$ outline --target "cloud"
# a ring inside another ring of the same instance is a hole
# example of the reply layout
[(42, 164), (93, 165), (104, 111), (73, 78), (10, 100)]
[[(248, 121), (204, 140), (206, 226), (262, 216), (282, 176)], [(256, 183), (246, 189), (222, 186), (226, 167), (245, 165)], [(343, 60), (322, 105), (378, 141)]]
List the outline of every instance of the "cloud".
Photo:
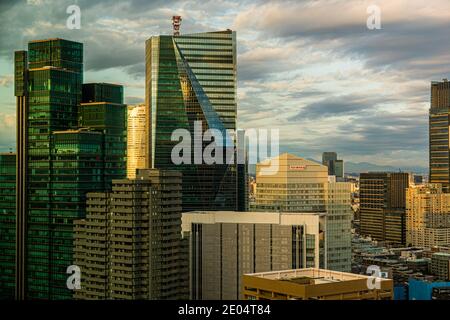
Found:
[(4, 76), (0, 76), (0, 86), (9, 87), (12, 83), (13, 85), (14, 80), (14, 76), (12, 75), (2, 75)]

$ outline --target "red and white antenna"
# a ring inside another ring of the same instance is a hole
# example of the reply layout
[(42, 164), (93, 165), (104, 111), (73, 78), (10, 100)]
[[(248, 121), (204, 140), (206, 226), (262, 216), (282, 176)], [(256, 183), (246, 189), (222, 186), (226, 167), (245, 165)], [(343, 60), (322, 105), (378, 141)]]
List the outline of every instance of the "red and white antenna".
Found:
[(182, 19), (181, 16), (173, 16), (172, 19), (173, 31), (173, 35), (175, 36), (179, 36), (180, 34), (180, 27)]

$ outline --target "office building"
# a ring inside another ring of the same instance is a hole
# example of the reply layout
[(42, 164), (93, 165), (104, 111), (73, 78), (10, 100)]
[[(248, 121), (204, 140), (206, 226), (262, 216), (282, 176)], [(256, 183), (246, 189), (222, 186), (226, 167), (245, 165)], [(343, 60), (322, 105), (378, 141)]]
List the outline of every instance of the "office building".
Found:
[(338, 160), (337, 157), (337, 153), (335, 152), (323, 152), (322, 157), (322, 164), (328, 168), (328, 175), (335, 176), (338, 178), (343, 178), (344, 176), (344, 164), (343, 160)]
[(449, 135), (450, 96), (450, 83), (446, 78), (441, 82), (436, 81), (431, 83), (431, 103), (429, 113), (429, 163), (430, 167), (429, 174), (429, 182), (442, 184), (444, 192), (450, 192), (450, 172), (449, 168), (450, 162), (449, 151), (450, 153)]
[(0, 271), (0, 300), (10, 299), (14, 299), (15, 277), (15, 214), (16, 200), (15, 196), (16, 174), (16, 153), (0, 153)]
[[(253, 210), (289, 212), (327, 212), (327, 228), (331, 231), (326, 234), (327, 252), (328, 256), (321, 267), (338, 271), (350, 271), (351, 267), (351, 221), (352, 217), (351, 198), (352, 184), (342, 182), (328, 182), (328, 173), (327, 167), (318, 163), (285, 153), (257, 164), (256, 171), (256, 195)], [(276, 164), (279, 168), (275, 174), (266, 175), (267, 168)]]
[(286, 213), (264, 212), (230, 212), (212, 211), (208, 212), (195, 211), (182, 214), (182, 229), (183, 237), (189, 242), (189, 255), (190, 297), (195, 300), (224, 299), (241, 299), (242, 274), (295, 268), (316, 267), (323, 263), (325, 252), (324, 234), (326, 227), (325, 213)]
[(328, 183), (327, 196), (326, 217), (327, 221), (326, 240), (327, 255), (326, 264), (327, 269), (338, 271), (349, 272), (351, 271), (351, 242), (352, 238), (351, 229), (352, 228), (351, 223), (353, 215), (353, 211), (351, 205), (351, 196), (352, 184), (347, 182), (335, 182), (333, 183)]
[(134, 179), (136, 175), (136, 169), (143, 169), (146, 165), (145, 161), (146, 153), (146, 130), (145, 105), (137, 105), (135, 106), (128, 106), (127, 136), (127, 178)]
[[(233, 161), (225, 155), (236, 153), (235, 136), (227, 130), (236, 130), (236, 32), (229, 30), (223, 31), (171, 36), (154, 36), (146, 41), (146, 84), (147, 128), (149, 128), (147, 150), (147, 167), (163, 169), (177, 170), (183, 173), (183, 210), (236, 210), (243, 204), (239, 200), (238, 190), (243, 191), (238, 182), (241, 171), (236, 168), (236, 156)], [(182, 129), (189, 137), (190, 141), (184, 141), (192, 147), (183, 158), (183, 163), (177, 165), (172, 158), (172, 152), (181, 138), (177, 137), (172, 141), (172, 133), (179, 133)], [(213, 138), (218, 150), (215, 154), (216, 163), (208, 164), (202, 156), (211, 140), (201, 138), (208, 129), (220, 134), (223, 138)]]
[(187, 298), (188, 281), (187, 276), (187, 260), (182, 250), (186, 250), (181, 240), (181, 174), (177, 172), (163, 171), (152, 169), (137, 169), (136, 179), (113, 180), (112, 191), (87, 193), (87, 218), (75, 221), (74, 263), (81, 268), (81, 290), (75, 290), (74, 299), (180, 299)]
[(83, 91), (82, 102), (79, 107), (79, 126), (82, 128), (88, 128), (93, 131), (101, 132), (103, 135), (103, 155), (102, 159), (104, 170), (104, 184), (102, 189), (106, 190), (110, 188), (112, 179), (120, 179), (126, 176), (127, 129), (127, 109), (123, 102), (123, 86), (114, 84), (104, 83), (91, 83), (89, 84), (83, 84)]
[(449, 253), (437, 252), (432, 255), (431, 260), (431, 273), (436, 276), (438, 280), (445, 281), (449, 281), (450, 279), (450, 255)]
[(409, 175), (404, 173), (370, 172), (360, 174), (360, 231), (362, 235), (369, 236), (378, 241), (385, 241), (391, 243), (402, 244), (406, 244), (406, 190), (409, 186)]
[(83, 44), (61, 39), (31, 41), (28, 45), (28, 51), (15, 52), (15, 94), (17, 98), (17, 153), (16, 204), (17, 212), (16, 235), (16, 299), (71, 299), (72, 293), (67, 287), (67, 268), (73, 264), (73, 220), (85, 217), (85, 195), (88, 191), (108, 189), (113, 178), (125, 177), (126, 107), (122, 104), (123, 90), (121, 86), (102, 84), (87, 84), (83, 98)]
[(307, 268), (305, 269), (299, 269), (256, 273), (252, 274), (247, 274), (243, 276), (243, 296), (245, 300), (392, 300), (394, 295), (393, 292), (393, 283), (392, 279), (376, 278), (378, 287), (368, 288), (368, 282), (372, 281), (368, 276), (314, 268)]
[(444, 193), (440, 184), (427, 184), (429, 185), (411, 186), (407, 189), (406, 200), (406, 243), (410, 245), (430, 248), (438, 246), (442, 246), (450, 244), (450, 193)]
[(30, 298), (39, 299), (62, 299), (70, 296), (65, 284), (67, 266), (71, 265), (71, 244), (72, 234), (71, 219), (78, 218), (78, 212), (59, 212), (58, 207), (52, 200), (53, 191), (52, 158), (52, 132), (76, 128), (78, 120), (78, 105), (81, 100), (83, 72), (83, 48), (81, 43), (58, 39), (29, 41), (28, 51), (18, 51), (15, 55), (15, 94), (17, 98), (17, 196), (16, 299)]

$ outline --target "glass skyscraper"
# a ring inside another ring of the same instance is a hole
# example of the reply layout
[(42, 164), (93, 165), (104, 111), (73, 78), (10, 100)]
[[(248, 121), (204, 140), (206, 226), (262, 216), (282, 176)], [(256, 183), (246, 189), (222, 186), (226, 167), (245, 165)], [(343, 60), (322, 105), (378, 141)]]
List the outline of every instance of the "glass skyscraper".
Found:
[(0, 300), (5, 299), (11, 299), (14, 297), (15, 277), (15, 210), (16, 202), (15, 204), (16, 155), (13, 153), (0, 153), (0, 271)]
[[(85, 196), (88, 191), (104, 190), (110, 186), (112, 179), (125, 177), (126, 137), (126, 107), (123, 103), (123, 90), (121, 86), (105, 84), (89, 84), (83, 89), (83, 44), (61, 39), (30, 41), (27, 51), (15, 52), (15, 82), (17, 101), (17, 183), (16, 299), (62, 299), (71, 298), (73, 293), (66, 287), (67, 267), (73, 264), (73, 220), (85, 217)], [(82, 100), (89, 103), (81, 104)]]
[(442, 184), (444, 192), (450, 192), (450, 141), (449, 136), (450, 114), (450, 83), (446, 78), (441, 82), (435, 81), (431, 83), (431, 104), (429, 112), (429, 179), (430, 183), (437, 183)]
[[(171, 141), (171, 134), (178, 129), (185, 129), (190, 132), (193, 152), (196, 128), (194, 124), (200, 120), (202, 125), (199, 131), (203, 134), (208, 129), (218, 130), (224, 137), (223, 141), (218, 141), (217, 145), (222, 149), (224, 157), (227, 151), (236, 152), (234, 137), (227, 130), (236, 130), (236, 33), (230, 30), (184, 35), (151, 37), (146, 43), (146, 104), (148, 108), (147, 125), (150, 129), (147, 148), (147, 167), (177, 170), (183, 172), (183, 210), (237, 210), (239, 206), (239, 197), (246, 197), (238, 192), (238, 179), (243, 177), (239, 176), (235, 162), (208, 165), (203, 160), (194, 164), (194, 157), (191, 153), (191, 163), (176, 165), (172, 162), (171, 153), (178, 141)], [(207, 144), (197, 140), (203, 151)]]

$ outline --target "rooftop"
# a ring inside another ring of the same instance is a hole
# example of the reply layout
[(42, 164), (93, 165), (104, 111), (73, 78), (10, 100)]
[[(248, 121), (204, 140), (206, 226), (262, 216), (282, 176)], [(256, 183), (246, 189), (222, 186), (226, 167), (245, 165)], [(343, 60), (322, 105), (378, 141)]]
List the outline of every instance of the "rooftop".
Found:
[[(306, 268), (304, 269), (298, 269), (279, 271), (275, 271), (247, 274), (247, 276), (250, 276), (273, 280), (287, 281), (293, 283), (301, 285), (313, 285), (329, 283), (336, 283), (355, 280), (367, 280), (369, 276), (357, 274), (314, 268)], [(391, 281), (390, 279), (378, 278), (382, 281)]]

